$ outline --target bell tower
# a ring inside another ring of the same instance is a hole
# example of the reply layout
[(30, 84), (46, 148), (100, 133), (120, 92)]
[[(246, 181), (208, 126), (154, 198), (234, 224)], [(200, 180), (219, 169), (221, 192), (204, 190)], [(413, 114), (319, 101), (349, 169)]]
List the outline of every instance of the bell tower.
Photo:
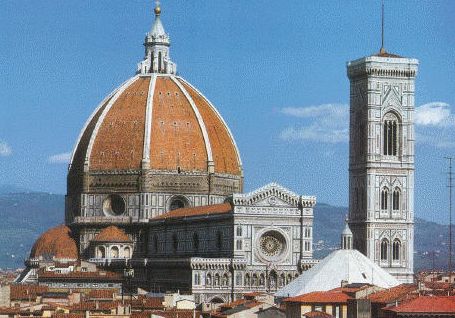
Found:
[(415, 138), (413, 121), (414, 113), (414, 85), (418, 67), (418, 60), (387, 53), (382, 47), (378, 54), (352, 61), (347, 64), (347, 72), (350, 82), (350, 139), (349, 172), (349, 224), (353, 233), (354, 247), (402, 282), (413, 282), (414, 210), (414, 150)]

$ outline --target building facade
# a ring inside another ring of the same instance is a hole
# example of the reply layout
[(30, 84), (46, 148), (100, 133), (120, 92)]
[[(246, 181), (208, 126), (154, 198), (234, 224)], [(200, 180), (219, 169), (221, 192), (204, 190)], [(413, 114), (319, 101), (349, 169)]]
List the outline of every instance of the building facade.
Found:
[(312, 233), (314, 197), (300, 196), (276, 184), (269, 184), (253, 192), (246, 194), (235, 194), (229, 198), (230, 203), (201, 207), (174, 210), (150, 220), (149, 235), (149, 255), (154, 255), (148, 260), (147, 279), (150, 284), (161, 291), (176, 288), (182, 291), (189, 291), (196, 296), (196, 302), (218, 302), (222, 303), (241, 298), (243, 294), (251, 291), (274, 292), (296, 278), (302, 272), (313, 266), (315, 262), (312, 257)]
[(382, 48), (379, 54), (359, 59), (348, 63), (347, 71), (350, 82), (350, 145), (349, 168), (349, 223), (354, 235), (354, 247), (363, 253), (402, 282), (413, 282), (414, 214), (414, 154), (415, 138), (413, 121), (414, 105), (415, 79), (419, 62), (415, 59), (402, 57), (388, 53)]
[[(155, 10), (155, 21), (145, 40), (145, 58), (139, 64), (135, 75), (117, 88), (102, 101), (87, 121), (75, 145), (68, 171), (65, 219), (65, 226), (47, 232), (36, 242), (27, 264), (29, 268), (20, 280), (42, 282), (44, 277), (39, 278), (40, 269), (52, 262), (87, 261), (104, 270), (127, 275), (128, 287), (139, 287), (151, 291), (181, 291), (195, 294), (196, 302), (227, 302), (241, 297), (244, 292), (273, 291), (289, 282), (314, 264), (312, 247), (313, 237), (313, 207), (317, 201), (315, 197), (298, 195), (277, 184), (269, 184), (251, 193), (243, 194), (243, 170), (239, 152), (229, 128), (213, 104), (199, 91), (176, 72), (176, 64), (170, 60), (170, 39), (161, 22), (161, 10), (158, 6)], [(61, 250), (62, 244), (72, 249), (65, 251)], [(59, 277), (59, 283), (65, 284), (65, 277)], [(69, 280), (72, 273), (65, 273)]]

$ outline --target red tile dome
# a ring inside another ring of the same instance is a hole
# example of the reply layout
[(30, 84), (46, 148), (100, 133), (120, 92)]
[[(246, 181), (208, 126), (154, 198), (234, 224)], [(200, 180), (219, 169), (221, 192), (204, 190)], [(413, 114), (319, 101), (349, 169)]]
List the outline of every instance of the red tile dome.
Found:
[(30, 254), (30, 259), (39, 259), (41, 258), (47, 260), (78, 260), (78, 249), (75, 241), (72, 236), (71, 229), (63, 224), (47, 231), (41, 235), (35, 243)]
[(137, 170), (143, 168), (169, 171), (210, 172), (240, 176), (242, 172), (240, 156), (233, 137), (226, 124), (214, 106), (195, 88), (181, 77), (171, 74), (139, 74), (129, 80), (109, 95), (93, 113), (82, 131), (72, 156), (71, 167), (72, 171), (97, 172), (119, 170)]
[(114, 242), (118, 243), (125, 242), (131, 242), (131, 240), (126, 234), (124, 231), (115, 226), (110, 226), (106, 228), (105, 228), (95, 237), (93, 241), (96, 242)]

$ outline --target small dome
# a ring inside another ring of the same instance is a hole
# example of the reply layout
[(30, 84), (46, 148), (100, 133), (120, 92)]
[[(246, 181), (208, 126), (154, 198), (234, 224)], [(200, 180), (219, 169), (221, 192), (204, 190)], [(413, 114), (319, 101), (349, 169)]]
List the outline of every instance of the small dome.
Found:
[(46, 260), (60, 260), (65, 259), (78, 260), (78, 249), (75, 241), (72, 237), (71, 229), (63, 224), (59, 226), (51, 229), (42, 234), (35, 243), (31, 251), (30, 256), (31, 259), (35, 259), (42, 258)]
[(170, 74), (137, 75), (109, 95), (89, 119), (81, 134), (74, 151), (71, 163), (71, 171), (90, 171), (139, 170), (144, 168), (165, 171), (215, 173), (242, 176), (240, 156), (231, 133), (226, 124), (214, 106), (196, 89), (181, 77)]
[(123, 242), (131, 242), (131, 239), (126, 235), (124, 231), (115, 226), (109, 226), (101, 231), (94, 239), (93, 241), (96, 242), (114, 242), (118, 243)]

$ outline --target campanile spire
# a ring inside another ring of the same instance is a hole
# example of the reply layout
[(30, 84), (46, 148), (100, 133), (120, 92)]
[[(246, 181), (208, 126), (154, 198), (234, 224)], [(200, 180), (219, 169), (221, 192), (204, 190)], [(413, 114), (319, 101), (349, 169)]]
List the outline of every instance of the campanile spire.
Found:
[(165, 31), (164, 27), (161, 20), (161, 14), (162, 12), (160, 2), (156, 0), (156, 5), (154, 9), (155, 20), (149, 33), (146, 35), (144, 43), (145, 49), (145, 56), (143, 61), (139, 63), (137, 73), (144, 74), (153, 73), (172, 74), (176, 74), (177, 65), (170, 60), (170, 37)]

